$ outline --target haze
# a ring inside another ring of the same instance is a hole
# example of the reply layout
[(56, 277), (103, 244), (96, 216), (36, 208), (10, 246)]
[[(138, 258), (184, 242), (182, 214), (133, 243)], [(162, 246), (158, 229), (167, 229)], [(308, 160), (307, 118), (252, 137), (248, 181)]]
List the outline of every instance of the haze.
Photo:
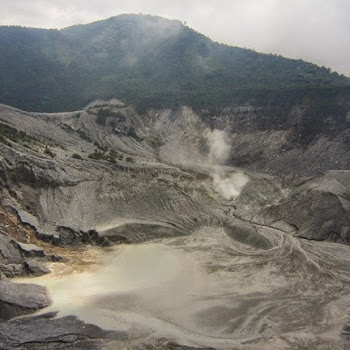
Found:
[(260, 52), (280, 54), (292, 58), (301, 58), (350, 76), (350, 63), (348, 59), (350, 52), (350, 22), (347, 17), (350, 12), (350, 2), (346, 0), (240, 0), (194, 0), (190, 2), (183, 0), (174, 1), (164, 0), (136, 0), (122, 1), (106, 0), (102, 1), (62, 0), (49, 1), (41, 0), (0, 0), (0, 25), (16, 25), (46, 28), (61, 28), (80, 23), (87, 23), (124, 13), (139, 13), (157, 15), (186, 22), (191, 27), (216, 41), (232, 45), (255, 49)]

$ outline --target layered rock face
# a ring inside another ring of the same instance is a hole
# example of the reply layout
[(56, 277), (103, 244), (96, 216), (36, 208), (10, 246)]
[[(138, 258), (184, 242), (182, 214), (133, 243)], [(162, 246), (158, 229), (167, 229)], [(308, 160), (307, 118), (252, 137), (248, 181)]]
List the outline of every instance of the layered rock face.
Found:
[[(300, 136), (304, 129), (301, 121), (305, 112), (301, 106), (292, 107), (287, 117), (288, 123), (263, 121), (266, 109), (249, 106), (242, 106), (218, 111), (215, 115), (185, 107), (175, 110), (150, 110), (143, 115), (117, 101), (98, 103), (78, 112), (49, 114), (26, 112), (0, 104), (0, 173), (2, 217), (0, 233), (0, 297), (2, 308), (0, 334), (0, 345), (9, 348), (19, 346), (36, 349), (48, 344), (50, 336), (40, 338), (38, 334), (25, 345), (19, 332), (14, 339), (9, 336), (15, 321), (7, 320), (46, 306), (49, 300), (45, 290), (36, 290), (33, 285), (17, 291), (18, 301), (10, 299), (14, 287), (6, 278), (31, 274), (39, 275), (48, 272), (41, 262), (64, 260), (59, 249), (72, 246), (76, 249), (87, 244), (105, 246), (121, 243), (141, 242), (155, 238), (188, 235), (204, 226), (223, 226), (228, 237), (257, 249), (271, 250), (271, 243), (260, 234), (261, 227), (310, 239), (349, 243), (350, 174), (347, 170), (350, 164), (349, 121), (345, 118), (339, 126), (330, 122), (328, 130), (311, 135), (307, 142), (301, 142)], [(67, 348), (96, 348), (101, 338), (113, 340), (126, 335), (104, 333), (99, 329), (93, 332), (95, 340), (87, 339), (84, 324), (75, 319), (54, 319), (52, 315), (20, 321), (25, 330), (43, 322), (54, 328), (56, 322), (77, 327), (73, 337), (69, 339), (67, 327), (57, 337), (54, 343), (66, 342)], [(38, 295), (38, 299), (27, 299), (25, 293)], [(164, 349), (178, 346), (166, 343)]]
[[(1, 116), (3, 123), (18, 131), (33, 136), (1, 143), (1, 178), (4, 201), (17, 212), (21, 220), (36, 228), (38, 236), (58, 245), (92, 242), (99, 244), (122, 241), (141, 241), (158, 235), (156, 225), (165, 235), (186, 234), (203, 223), (216, 219), (222, 200), (213, 185), (220, 159), (211, 159), (208, 138), (215, 129), (223, 130), (228, 147), (223, 161), (230, 165), (239, 166), (251, 175), (250, 181), (237, 201), (245, 204), (247, 218), (252, 219), (252, 213), (268, 217), (269, 222), (284, 221), (298, 228), (298, 223), (292, 218), (303, 207), (326, 207), (330, 193), (326, 186), (301, 200), (299, 191), (309, 193), (299, 184), (332, 169), (332, 175), (326, 175), (325, 183), (329, 177), (341, 178), (341, 191), (348, 191), (347, 171), (336, 172), (349, 167), (350, 145), (346, 140), (350, 129), (346, 118), (337, 126), (329, 119), (329, 127), (310, 136), (307, 142), (301, 136), (305, 111), (301, 106), (291, 108), (284, 124), (271, 116), (267, 122), (265, 108), (245, 106), (221, 110), (214, 116), (205, 111), (195, 112), (190, 108), (183, 107), (175, 111), (165, 110), (149, 110), (145, 115), (138, 115), (133, 109), (118, 102), (110, 104), (103, 102), (78, 112), (53, 114), (28, 113), (2, 105)], [(336, 235), (327, 223), (320, 232), (313, 224), (304, 224), (300, 233), (303, 237), (347, 241), (346, 228), (336, 229)], [(256, 175), (256, 171), (270, 174), (272, 178)], [(294, 209), (285, 214), (287, 202)], [(306, 214), (305, 223), (313, 217)], [(342, 210), (346, 211), (347, 205), (342, 203)], [(269, 211), (264, 207), (274, 205)], [(152, 229), (137, 229), (144, 226)], [(130, 235), (128, 227), (135, 233)]]
[(299, 237), (315, 240), (326, 240), (349, 244), (350, 234), (350, 222), (349, 218), (350, 202), (350, 175), (349, 171), (329, 171), (324, 175), (317, 177), (298, 186), (283, 200), (277, 205), (273, 205), (264, 212), (271, 219), (270, 225), (277, 219), (282, 219), (295, 227)]

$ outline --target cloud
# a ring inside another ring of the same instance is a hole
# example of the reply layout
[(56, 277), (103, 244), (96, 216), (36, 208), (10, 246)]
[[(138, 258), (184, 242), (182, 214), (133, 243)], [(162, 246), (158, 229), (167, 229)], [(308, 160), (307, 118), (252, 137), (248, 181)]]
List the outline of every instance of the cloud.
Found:
[(261, 52), (281, 54), (293, 58), (301, 58), (337, 70), (350, 76), (350, 63), (348, 59), (350, 52), (350, 22), (347, 17), (350, 12), (350, 1), (346, 0), (203, 0), (180, 0), (176, 1), (164, 0), (131, 0), (127, 1), (109, 0), (56, 0), (52, 1), (40, 0), (0, 0), (0, 24), (22, 25), (26, 26), (52, 28), (60, 28), (79, 23), (86, 23), (124, 13), (140, 13), (157, 15), (172, 19), (176, 19), (187, 22), (189, 26), (207, 35), (216, 41), (239, 46), (251, 48)]

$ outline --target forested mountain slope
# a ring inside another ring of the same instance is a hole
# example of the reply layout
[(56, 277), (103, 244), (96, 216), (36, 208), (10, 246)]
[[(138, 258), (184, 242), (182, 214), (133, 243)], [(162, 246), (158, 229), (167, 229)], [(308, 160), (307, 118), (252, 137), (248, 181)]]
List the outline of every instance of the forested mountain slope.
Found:
[(240, 104), (269, 105), (284, 107), (305, 101), (316, 96), (318, 100), (350, 92), (350, 80), (327, 69), (301, 60), (286, 59), (280, 56), (263, 54), (237, 47), (232, 47), (216, 43), (179, 22), (150, 16), (136, 15), (123, 15), (86, 25), (79, 25), (59, 30), (49, 30), (18, 27), (0, 27), (0, 102), (31, 111), (53, 111), (74, 110), (84, 106), (95, 98), (118, 97), (128, 104), (134, 104), (140, 112), (150, 108), (172, 108), (182, 105), (213, 110), (217, 108)]

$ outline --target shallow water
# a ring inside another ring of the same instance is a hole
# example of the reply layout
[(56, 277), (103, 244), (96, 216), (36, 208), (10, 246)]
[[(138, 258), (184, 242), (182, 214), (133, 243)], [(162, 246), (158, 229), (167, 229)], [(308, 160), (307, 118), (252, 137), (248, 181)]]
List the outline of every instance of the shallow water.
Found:
[(126, 330), (130, 335), (130, 342), (141, 337), (149, 340), (164, 337), (170, 338), (183, 344), (212, 346), (224, 349), (240, 348), (257, 349), (342, 349), (341, 329), (348, 319), (348, 309), (350, 302), (350, 247), (335, 244), (302, 241), (274, 230), (261, 227), (259, 232), (270, 240), (272, 248), (261, 249), (237, 242), (228, 237), (222, 228), (209, 227), (202, 229), (190, 236), (135, 245), (118, 246), (112, 250), (101, 254), (99, 264), (87, 271), (68, 274), (55, 273), (29, 281), (48, 286), (54, 302), (48, 310), (59, 310), (61, 315), (75, 314), (84, 321), (96, 324), (107, 329)]

